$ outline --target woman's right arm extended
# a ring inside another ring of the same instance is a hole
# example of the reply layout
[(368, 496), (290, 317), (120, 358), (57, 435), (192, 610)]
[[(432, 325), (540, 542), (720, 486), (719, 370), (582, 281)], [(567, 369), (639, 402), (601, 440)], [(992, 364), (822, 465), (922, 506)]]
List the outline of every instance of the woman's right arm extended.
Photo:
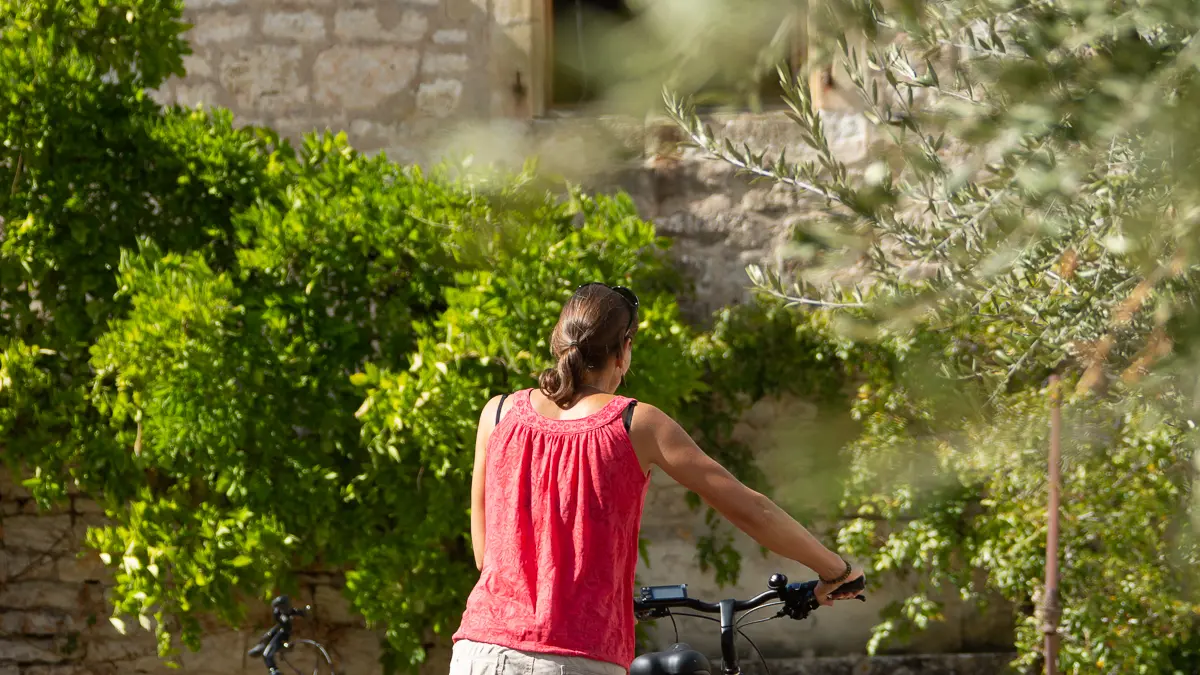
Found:
[[(631, 430), (631, 438), (643, 467), (658, 466), (684, 487), (694, 492), (735, 526), (772, 552), (804, 564), (825, 579), (836, 579), (844, 575), (846, 564), (843, 559), (820, 543), (810, 532), (767, 497), (743, 484), (727, 470), (701, 450), (682, 427), (667, 415), (651, 405), (640, 404), (636, 407)], [(844, 581), (851, 581), (863, 575), (856, 567)]]

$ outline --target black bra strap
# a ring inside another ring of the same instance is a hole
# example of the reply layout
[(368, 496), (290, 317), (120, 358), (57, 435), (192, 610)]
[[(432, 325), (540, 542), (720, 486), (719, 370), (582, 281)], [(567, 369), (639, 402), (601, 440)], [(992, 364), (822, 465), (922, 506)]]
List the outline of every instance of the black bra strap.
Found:
[(629, 403), (623, 414), (623, 419), (624, 427), (628, 433), (630, 431), (634, 410), (638, 402), (634, 400)]
[(502, 416), (502, 411), (505, 401), (509, 394), (506, 393), (501, 395), (497, 408), (495, 422), (496, 426), (500, 423)]

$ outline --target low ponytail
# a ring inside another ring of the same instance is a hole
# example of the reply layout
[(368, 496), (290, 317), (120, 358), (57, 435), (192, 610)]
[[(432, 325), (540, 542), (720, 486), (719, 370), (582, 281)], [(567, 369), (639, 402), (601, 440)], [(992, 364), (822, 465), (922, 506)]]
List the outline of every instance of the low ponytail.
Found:
[(539, 386), (542, 393), (560, 407), (567, 407), (574, 401), (578, 388), (582, 385), (584, 372), (587, 367), (580, 348), (578, 344), (569, 344), (563, 351), (559, 353), (556, 365), (543, 371), (539, 379)]
[(556, 360), (556, 364), (542, 372), (538, 381), (540, 392), (561, 408), (568, 408), (574, 403), (581, 388), (585, 386), (587, 371), (603, 369), (610, 359), (620, 354), (627, 340), (632, 339), (635, 326), (636, 312), (622, 295), (601, 284), (584, 284), (565, 304), (550, 339), (550, 353)]

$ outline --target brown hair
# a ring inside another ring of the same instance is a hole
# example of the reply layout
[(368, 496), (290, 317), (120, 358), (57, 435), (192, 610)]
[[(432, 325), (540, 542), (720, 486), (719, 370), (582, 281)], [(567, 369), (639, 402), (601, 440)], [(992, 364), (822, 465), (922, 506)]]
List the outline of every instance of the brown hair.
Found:
[(589, 284), (580, 288), (566, 303), (551, 336), (551, 351), (557, 361), (556, 365), (545, 370), (539, 378), (539, 386), (542, 393), (560, 407), (567, 407), (575, 398), (578, 388), (582, 386), (585, 371), (605, 367), (610, 357), (621, 354), (626, 339), (632, 339), (637, 330), (636, 310), (621, 294), (601, 284)]

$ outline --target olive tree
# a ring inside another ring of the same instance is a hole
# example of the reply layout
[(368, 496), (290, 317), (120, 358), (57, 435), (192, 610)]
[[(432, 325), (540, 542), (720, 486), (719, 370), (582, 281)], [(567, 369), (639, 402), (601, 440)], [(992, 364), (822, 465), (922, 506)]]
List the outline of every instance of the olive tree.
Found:
[(1198, 381), (1195, 353), (1198, 189), (1196, 12), (1190, 3), (1167, 0), (1132, 2), (942, 0), (920, 3), (853, 0), (814, 7), (812, 36), (828, 35), (827, 62), (847, 80), (872, 128), (873, 143), (865, 166), (848, 166), (832, 147), (806, 77), (782, 73), (787, 106), (807, 149), (802, 157), (773, 156), (708, 129), (687, 100), (668, 96), (668, 108), (691, 142), (758, 178), (784, 184), (809, 197), (823, 212), (798, 227), (796, 248), (805, 257), (785, 268), (749, 270), (763, 295), (790, 305), (828, 332), (860, 387), (854, 412), (863, 434), (845, 449), (850, 457), (841, 539), (883, 571), (909, 573), (919, 586), (878, 628), (879, 640), (937, 620), (948, 592), (979, 600), (999, 593), (1017, 612), (1020, 663), (1032, 668), (1038, 662), (1046, 513), (1047, 377), (1056, 372), (1067, 382), (1063, 544), (1063, 658), (1069, 672), (1191, 672), (1197, 552), (1189, 518)]

